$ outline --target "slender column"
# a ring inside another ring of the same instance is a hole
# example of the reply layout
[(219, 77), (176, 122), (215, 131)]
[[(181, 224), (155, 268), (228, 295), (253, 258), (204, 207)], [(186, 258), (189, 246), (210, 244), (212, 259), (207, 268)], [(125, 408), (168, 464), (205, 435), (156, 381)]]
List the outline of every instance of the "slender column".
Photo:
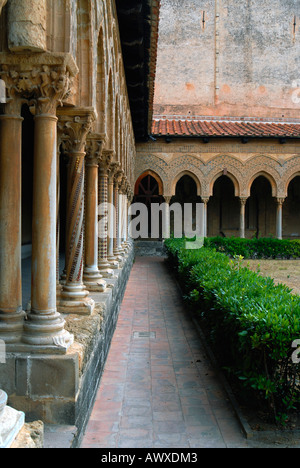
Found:
[(202, 197), (202, 201), (204, 206), (204, 224), (203, 229), (205, 239), (206, 238), (208, 234), (208, 207), (209, 197)]
[(110, 265), (110, 268), (115, 269), (119, 269), (119, 264), (114, 254), (114, 242), (115, 232), (116, 214), (114, 204), (114, 179), (115, 173), (118, 167), (119, 167), (118, 163), (114, 162), (110, 165), (110, 170), (108, 178), (108, 257), (108, 261)]
[(56, 345), (67, 349), (73, 341), (73, 336), (64, 330), (64, 322), (56, 308), (56, 228), (57, 184), (56, 180), (57, 174), (57, 118), (55, 114), (56, 108), (50, 99), (40, 98), (37, 103), (35, 121), (34, 152), (33, 214), (32, 253), (32, 278), (31, 309), (24, 326), (23, 341), (28, 344), (41, 346)]
[(119, 227), (118, 246), (118, 250), (121, 255), (125, 255), (125, 251), (123, 247), (124, 233), (124, 215), (125, 211), (124, 202), (124, 195), (126, 188), (126, 180), (125, 175), (122, 179), (119, 190)]
[(101, 160), (99, 166), (99, 206), (101, 211), (99, 214), (101, 217), (99, 224), (100, 228), (99, 233), (98, 250), (99, 248), (98, 262), (98, 266), (101, 273), (104, 277), (113, 277), (114, 273), (110, 266), (110, 264), (108, 261), (108, 245), (109, 225), (108, 188), (109, 172), (112, 161), (113, 155), (111, 151), (103, 151)]
[(99, 271), (98, 266), (98, 175), (99, 163), (101, 156), (102, 146), (102, 142), (97, 134), (90, 134), (87, 145), (86, 166), (86, 201), (85, 224), (85, 265), (83, 275), (83, 281), (88, 291), (93, 291), (104, 292), (106, 289), (106, 283)]
[(114, 240), (114, 244), (113, 251), (118, 261), (122, 262), (123, 260), (120, 255), (121, 253), (119, 248), (120, 244), (120, 207), (119, 192), (122, 180), (123, 175), (123, 171), (119, 171), (116, 175), (114, 181), (114, 197), (115, 217), (115, 221)]
[(277, 239), (282, 239), (283, 234), (282, 229), (282, 222), (283, 208), (283, 204), (285, 200), (285, 198), (277, 198), (277, 207), (276, 226), (276, 233)]
[(247, 201), (247, 198), (240, 198), (240, 238), (245, 238), (245, 209)]
[(85, 287), (83, 283), (83, 266), (84, 260), (83, 256), (84, 238), (84, 191), (85, 169), (85, 148), (86, 138), (94, 118), (93, 111), (89, 108), (75, 108), (69, 109), (65, 108), (59, 112), (64, 144), (64, 150), (68, 157), (68, 179), (67, 186), (68, 190), (67, 211), (66, 242), (66, 279), (61, 292), (58, 310), (64, 313), (91, 314), (95, 305), (93, 299), (89, 298), (89, 292)]
[(10, 113), (0, 117), (0, 339), (8, 343), (12, 343), (20, 341), (23, 329), (24, 312), (22, 310), (21, 258), (21, 142), (22, 120), (20, 113), (21, 104), (18, 100), (13, 107), (5, 109)]
[(163, 219), (162, 234), (163, 239), (167, 239), (170, 238), (171, 227), (170, 224), (171, 221), (170, 216), (170, 204), (172, 197), (173, 196), (164, 196), (165, 204), (166, 204), (166, 208)]

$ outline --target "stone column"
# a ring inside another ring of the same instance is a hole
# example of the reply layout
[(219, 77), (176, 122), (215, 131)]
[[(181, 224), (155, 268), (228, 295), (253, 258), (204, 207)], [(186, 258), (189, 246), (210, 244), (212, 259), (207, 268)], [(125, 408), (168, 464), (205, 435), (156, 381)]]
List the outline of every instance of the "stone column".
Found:
[(162, 237), (163, 239), (167, 239), (170, 238), (171, 227), (170, 208), (170, 204), (172, 197), (173, 196), (164, 196), (165, 203), (166, 205), (166, 209), (163, 217), (162, 218), (163, 222), (162, 231)]
[(0, 116), (0, 339), (8, 343), (14, 343), (20, 341), (23, 330), (24, 313), (22, 309), (21, 257), (21, 143), (22, 121), (21, 115), (21, 99), (16, 99), (6, 106), (5, 115)]
[(204, 207), (204, 224), (203, 229), (205, 239), (206, 238), (208, 234), (208, 204), (210, 197), (202, 197), (201, 196)]
[(119, 192), (122, 181), (123, 175), (123, 171), (120, 171), (116, 173), (114, 181), (114, 197), (115, 217), (114, 240), (113, 252), (115, 257), (116, 257), (119, 262), (122, 262), (123, 260), (121, 256), (120, 245), (120, 201)]
[(109, 174), (113, 156), (113, 152), (103, 150), (102, 157), (99, 166), (99, 205), (101, 212), (98, 214), (102, 217), (99, 221), (100, 228), (99, 232), (98, 249), (98, 266), (101, 273), (106, 278), (115, 276), (108, 260), (109, 225), (109, 217), (108, 194), (108, 186)]
[(95, 302), (89, 297), (89, 292), (85, 287), (83, 283), (84, 245), (84, 192), (85, 170), (85, 149), (86, 139), (91, 127), (93, 121), (95, 117), (93, 109), (89, 108), (62, 108), (59, 112), (60, 125), (62, 130), (62, 135), (64, 150), (68, 158), (67, 207), (66, 244), (66, 279), (61, 292), (58, 310), (64, 313), (91, 314), (94, 308)]
[(121, 255), (125, 255), (125, 250), (123, 246), (124, 239), (125, 217), (125, 206), (124, 201), (126, 190), (126, 179), (125, 175), (122, 179), (119, 190), (119, 234), (118, 245), (118, 249)]
[(57, 119), (55, 114), (58, 103), (50, 95), (48, 99), (44, 97), (37, 99), (35, 122), (34, 147), (34, 172), (33, 195), (32, 276), (31, 311), (27, 317), (24, 327), (23, 341), (31, 345), (46, 346), (54, 344), (63, 348), (68, 348), (73, 341), (73, 336), (64, 330), (64, 322), (56, 308), (56, 229), (57, 207)]
[(114, 203), (114, 180), (115, 174), (119, 167), (119, 162), (112, 162), (109, 173), (108, 178), (108, 257), (108, 261), (110, 265), (110, 268), (115, 269), (119, 269), (119, 264), (114, 254), (114, 241), (115, 235), (116, 213)]
[(277, 239), (279, 239), (281, 240), (283, 236), (282, 227), (282, 218), (283, 204), (285, 200), (285, 198), (277, 198), (277, 207), (276, 226), (276, 233)]
[(247, 198), (244, 198), (240, 197), (240, 238), (245, 238), (245, 209), (247, 201)]
[(89, 134), (87, 141), (86, 168), (86, 190), (85, 194), (86, 198), (85, 221), (85, 265), (83, 275), (83, 281), (88, 291), (93, 291), (104, 292), (106, 289), (106, 283), (99, 271), (98, 266), (98, 175), (99, 163), (101, 159), (102, 143), (101, 137), (96, 134)]
[[(58, 107), (70, 92), (72, 78), (77, 72), (77, 68), (73, 59), (67, 54), (29, 54), (26, 61), (20, 61), (18, 55), (0, 53), (0, 78), (5, 81), (9, 98), (16, 96), (35, 107), (34, 153), (33, 212), (32, 241), (32, 275), (31, 308), (23, 327), (22, 343), (19, 348), (34, 353), (46, 352), (65, 353), (73, 341), (73, 337), (64, 328), (65, 323), (56, 308), (56, 253), (57, 181), (57, 122), (56, 111)], [(15, 142), (10, 134), (10, 144), (12, 148)], [(14, 345), (14, 350), (20, 349)]]
[(16, 52), (43, 52), (47, 50), (47, 4), (46, 0), (9, 0), (8, 7), (8, 46), (11, 51)]

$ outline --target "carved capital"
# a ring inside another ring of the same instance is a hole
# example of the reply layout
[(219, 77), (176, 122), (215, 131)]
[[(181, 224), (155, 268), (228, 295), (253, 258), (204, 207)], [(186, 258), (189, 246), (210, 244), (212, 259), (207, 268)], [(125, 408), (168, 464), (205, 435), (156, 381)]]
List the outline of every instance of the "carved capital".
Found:
[(102, 157), (103, 143), (103, 139), (100, 134), (93, 133), (89, 133), (87, 137), (86, 148), (86, 164), (89, 166), (98, 166), (100, 161)]
[(111, 172), (111, 170), (113, 166), (114, 158), (114, 154), (115, 154), (113, 150), (103, 150), (100, 167), (104, 169), (108, 172)]
[(277, 204), (280, 206), (282, 206), (284, 204), (285, 200), (285, 198), (280, 198), (282, 197), (275, 199), (277, 200)]
[(246, 206), (247, 201), (248, 199), (248, 197), (240, 197), (240, 202), (241, 206)]
[(20, 99), (36, 107), (36, 114), (56, 114), (56, 108), (64, 102), (70, 95), (73, 83), (73, 79), (78, 72), (78, 69), (74, 61), (69, 54), (24, 54), (24, 55), (0, 53), (0, 78), (5, 82), (7, 98), (10, 104), (15, 99)]
[(123, 180), (124, 172), (124, 171), (120, 169), (118, 169), (115, 174), (114, 177), (114, 183), (116, 188), (120, 189)]
[(87, 137), (90, 131), (95, 118), (95, 113), (93, 108), (63, 108), (58, 110), (58, 126), (61, 133), (63, 151), (69, 154), (76, 153), (85, 153), (86, 143)]

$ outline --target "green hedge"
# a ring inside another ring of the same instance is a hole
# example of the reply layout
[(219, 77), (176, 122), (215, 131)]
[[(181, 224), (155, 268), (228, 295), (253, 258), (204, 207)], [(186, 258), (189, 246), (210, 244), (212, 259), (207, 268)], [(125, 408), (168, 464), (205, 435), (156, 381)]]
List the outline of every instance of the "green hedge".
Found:
[(244, 239), (231, 237), (233, 238), (214, 237), (205, 239), (205, 247), (214, 248), (219, 252), (223, 252), (231, 256), (241, 255), (245, 258), (250, 259), (260, 258), (283, 259), (291, 259), (300, 258), (300, 240), (281, 240), (273, 238)]
[(189, 302), (195, 309), (210, 335), (211, 341), (217, 351), (223, 367), (227, 370), (247, 399), (263, 402), (277, 422), (285, 422), (290, 411), (300, 410), (300, 393), (299, 389), (300, 365), (293, 363), (292, 354), (296, 351), (292, 346), (294, 340), (300, 339), (300, 296), (292, 294), (286, 285), (275, 285), (271, 278), (263, 277), (245, 267), (241, 267), (240, 259), (231, 259), (226, 255), (211, 248), (204, 248), (197, 250), (184, 250), (184, 240), (166, 240), (166, 246), (170, 264), (175, 270), (185, 295)]

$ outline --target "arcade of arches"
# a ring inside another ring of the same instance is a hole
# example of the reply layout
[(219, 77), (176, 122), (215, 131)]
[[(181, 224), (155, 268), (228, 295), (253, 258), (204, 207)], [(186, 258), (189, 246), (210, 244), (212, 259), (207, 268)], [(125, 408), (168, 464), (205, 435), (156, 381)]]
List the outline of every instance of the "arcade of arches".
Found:
[[(168, 203), (183, 202), (202, 202), (204, 206), (206, 228), (204, 233), (210, 237), (217, 236), (251, 238), (257, 237), (300, 238), (300, 165), (298, 157), (299, 148), (292, 143), (282, 145), (278, 142), (270, 141), (269, 145), (273, 150), (276, 143), (276, 152), (281, 150), (280, 160), (278, 154), (256, 155), (258, 141), (248, 142), (247, 153), (224, 155), (228, 143), (219, 139), (220, 154), (203, 155), (203, 149), (209, 152), (209, 146), (200, 140), (194, 140), (192, 145), (196, 154), (183, 153), (183, 141), (166, 144), (163, 138), (155, 142), (138, 144), (137, 151), (136, 177), (140, 185), (149, 172), (144, 168), (151, 167), (153, 180), (159, 181), (160, 193)], [(269, 144), (266, 138), (261, 148)], [(236, 147), (240, 146), (236, 140)]]

